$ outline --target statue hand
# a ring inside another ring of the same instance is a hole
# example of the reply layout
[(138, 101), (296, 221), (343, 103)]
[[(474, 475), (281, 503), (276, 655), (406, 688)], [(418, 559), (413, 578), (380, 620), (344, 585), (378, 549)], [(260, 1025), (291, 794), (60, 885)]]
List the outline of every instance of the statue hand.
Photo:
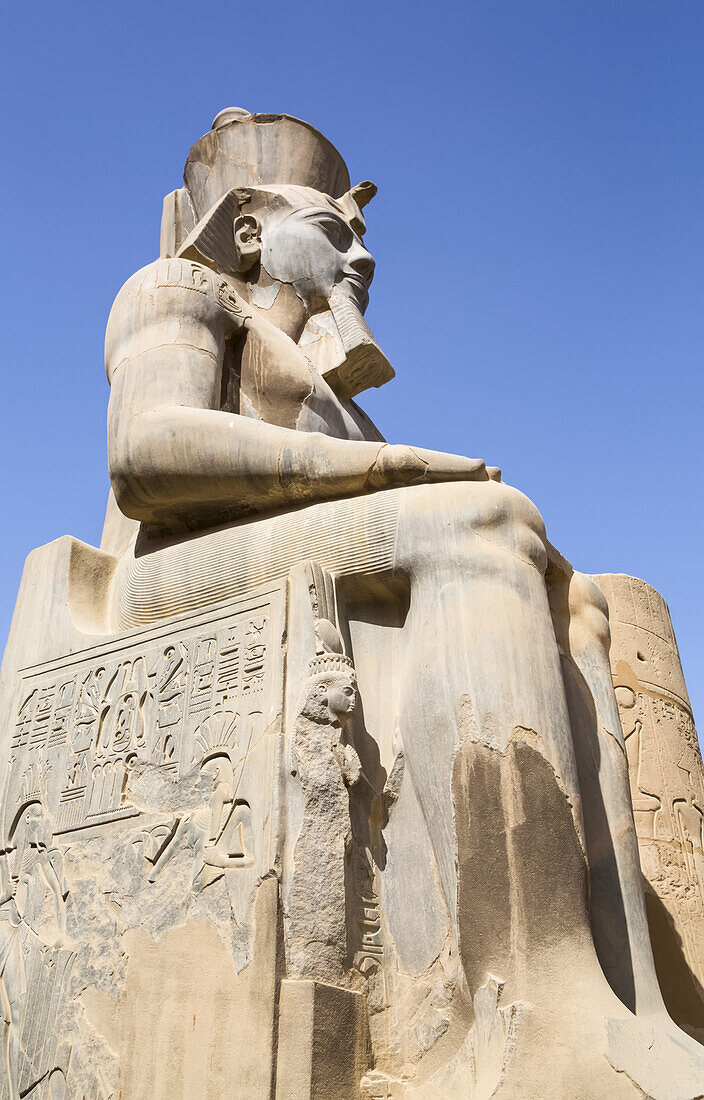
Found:
[(368, 478), (369, 487), (375, 489), (417, 484), (453, 481), (473, 481), (500, 480), (500, 471), (494, 467), (486, 468), (484, 461), (403, 445), (386, 444), (380, 450)]

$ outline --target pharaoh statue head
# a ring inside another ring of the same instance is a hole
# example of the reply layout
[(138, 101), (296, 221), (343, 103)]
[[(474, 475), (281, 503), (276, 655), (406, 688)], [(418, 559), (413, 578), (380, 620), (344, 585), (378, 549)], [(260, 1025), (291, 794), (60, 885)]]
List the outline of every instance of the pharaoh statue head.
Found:
[(366, 228), (363, 209), (376, 193), (376, 186), (368, 180), (351, 187), (346, 164), (331, 143), (311, 125), (289, 116), (252, 114), (236, 107), (219, 112), (210, 131), (191, 148), (184, 171), (184, 187), (165, 198), (160, 252), (165, 256), (176, 255), (210, 266), (233, 279), (241, 293), (275, 325), (304, 348), (314, 364), (344, 398), (388, 380), (394, 373), (363, 320), (374, 270), (374, 260), (362, 241)]

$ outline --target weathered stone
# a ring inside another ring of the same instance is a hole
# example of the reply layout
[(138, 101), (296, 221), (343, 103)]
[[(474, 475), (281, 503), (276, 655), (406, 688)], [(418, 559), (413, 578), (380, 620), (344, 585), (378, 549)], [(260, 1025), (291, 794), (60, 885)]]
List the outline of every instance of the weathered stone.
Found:
[(641, 580), (623, 575), (601, 575), (595, 578), (608, 600), (612, 638), (611, 665), (627, 753), (633, 809), (646, 888), (646, 905), (658, 976), (668, 1010), (678, 1024), (701, 1041), (704, 1036), (704, 769), (668, 607), (658, 592)]
[[(190, 151), (183, 186), (165, 198), (159, 258), (130, 278), (117, 296), (107, 325), (108, 453), (112, 485), (100, 550), (67, 537), (33, 552), (27, 560), (1, 676), (0, 1000), (4, 1021), (0, 1098), (140, 1100), (199, 1097), (434, 1100), (438, 1097), (567, 1099), (704, 1096), (699, 955), (702, 931), (704, 776), (670, 628), (615, 613), (619, 586), (599, 577), (612, 606), (614, 692), (606, 600), (596, 582), (574, 570), (549, 543), (537, 508), (483, 461), (387, 443), (352, 398), (394, 374), (363, 319), (374, 263), (362, 240), (373, 183), (351, 186), (343, 159), (321, 134), (298, 120), (231, 108)], [(646, 677), (629, 650), (631, 622), (666, 659)], [(666, 752), (659, 787), (651, 778), (649, 738)], [(638, 847), (649, 884), (647, 923)]]

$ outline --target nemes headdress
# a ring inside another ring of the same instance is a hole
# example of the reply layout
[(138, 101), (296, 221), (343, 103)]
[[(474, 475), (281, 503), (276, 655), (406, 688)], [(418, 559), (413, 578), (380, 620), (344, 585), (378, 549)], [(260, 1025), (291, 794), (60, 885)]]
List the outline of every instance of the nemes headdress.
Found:
[(233, 107), (221, 111), (213, 122), (211, 130), (196, 142), (190, 150), (184, 170), (184, 187), (168, 195), (164, 201), (161, 255), (175, 255), (188, 235), (208, 217), (227, 195), (270, 187), (301, 187), (313, 189), (334, 199), (347, 215), (357, 231), (363, 234), (365, 226), (361, 210), (376, 195), (376, 186), (367, 180), (351, 188), (348, 169), (341, 155), (328, 139), (310, 124), (288, 115), (257, 114)]

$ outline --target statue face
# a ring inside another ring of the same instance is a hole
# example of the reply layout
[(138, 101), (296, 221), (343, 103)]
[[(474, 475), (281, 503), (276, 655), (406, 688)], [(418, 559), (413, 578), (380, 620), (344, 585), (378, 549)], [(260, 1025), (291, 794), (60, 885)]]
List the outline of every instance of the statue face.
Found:
[(261, 264), (273, 280), (291, 284), (311, 315), (326, 308), (333, 287), (337, 285), (355, 301), (362, 312), (367, 308), (368, 294), (375, 267), (374, 260), (344, 216), (329, 206), (321, 205), (300, 206), (263, 226)]
[(356, 701), (356, 689), (349, 679), (335, 681), (327, 687), (327, 702), (328, 710), (335, 720), (343, 720), (353, 712)]

